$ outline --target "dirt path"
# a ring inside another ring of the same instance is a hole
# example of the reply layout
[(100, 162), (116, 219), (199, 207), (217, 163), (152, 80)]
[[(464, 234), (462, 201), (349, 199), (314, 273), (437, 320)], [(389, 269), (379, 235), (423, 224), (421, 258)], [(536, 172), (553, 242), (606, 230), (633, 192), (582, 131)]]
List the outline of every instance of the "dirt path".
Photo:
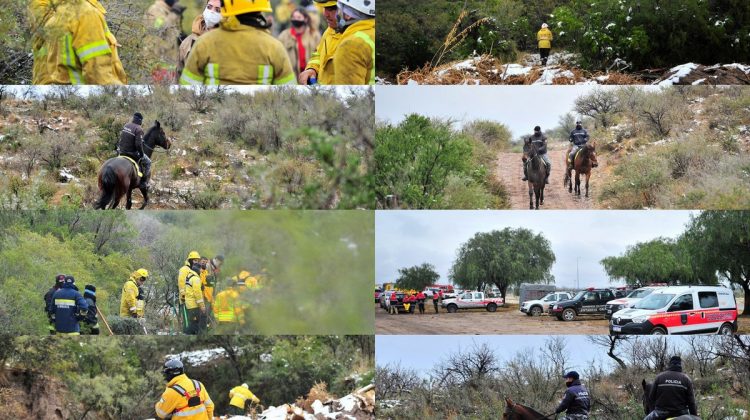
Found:
[(413, 334), (417, 335), (440, 334), (462, 334), (481, 335), (496, 334), (519, 335), (555, 335), (559, 334), (576, 335), (594, 335), (609, 334), (608, 321), (601, 317), (589, 317), (570, 322), (564, 322), (548, 316), (530, 317), (520, 312), (517, 305), (499, 309), (494, 313), (480, 310), (462, 311), (452, 314), (447, 313), (441, 307), (439, 313), (435, 315), (433, 306), (428, 304), (426, 314), (408, 314), (390, 315), (376, 305), (375, 325), (377, 334), (393, 335), (398, 334)]
[[(565, 172), (564, 163), (565, 148), (555, 147), (548, 152), (552, 165), (552, 171), (550, 177), (550, 184), (546, 186), (544, 193), (545, 201), (544, 206), (539, 208), (550, 209), (587, 209), (598, 208), (593, 198), (597, 191), (598, 186), (602, 184), (601, 179), (607, 164), (603, 156), (598, 156), (599, 167), (594, 169), (589, 183), (589, 198), (584, 198), (585, 190), (584, 182), (582, 179), (582, 194), (580, 198), (568, 193), (567, 189), (563, 187), (563, 183)], [(504, 152), (499, 155), (495, 172), (498, 179), (505, 185), (510, 196), (511, 209), (528, 209), (529, 198), (528, 193), (528, 184), (522, 180), (523, 170), (521, 163), (522, 153)]]

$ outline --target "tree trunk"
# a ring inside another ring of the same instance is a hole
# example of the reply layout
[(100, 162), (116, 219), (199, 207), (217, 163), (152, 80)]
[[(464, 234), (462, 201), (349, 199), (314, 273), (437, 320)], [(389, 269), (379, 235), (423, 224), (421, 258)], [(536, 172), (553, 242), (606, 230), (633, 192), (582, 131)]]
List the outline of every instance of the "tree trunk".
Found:
[(741, 315), (744, 316), (750, 316), (750, 281), (746, 280), (741, 284), (744, 292), (744, 306), (743, 311)]

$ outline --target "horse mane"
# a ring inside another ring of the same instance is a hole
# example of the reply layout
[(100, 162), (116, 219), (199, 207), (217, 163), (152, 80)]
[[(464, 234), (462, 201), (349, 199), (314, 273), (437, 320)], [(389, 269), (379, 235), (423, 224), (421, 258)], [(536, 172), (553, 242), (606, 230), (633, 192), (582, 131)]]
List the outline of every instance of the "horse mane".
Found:
[(157, 125), (153, 125), (146, 133), (144, 136), (144, 141), (151, 138), (154, 134), (154, 132), (157, 128)]

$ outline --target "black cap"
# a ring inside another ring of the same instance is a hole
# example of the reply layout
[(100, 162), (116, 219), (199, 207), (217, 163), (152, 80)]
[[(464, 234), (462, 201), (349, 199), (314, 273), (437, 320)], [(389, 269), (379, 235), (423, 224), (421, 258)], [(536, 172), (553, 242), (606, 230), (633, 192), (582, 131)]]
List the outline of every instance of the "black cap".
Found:
[(541, 131), (541, 130), (540, 126), (535, 126), (534, 129), (534, 131)]
[(94, 292), (96, 291), (96, 287), (93, 285), (85, 285), (85, 290), (92, 291), (90, 292)]
[(570, 371), (563, 376), (565, 379), (570, 378), (574, 380), (578, 380), (580, 377), (577, 371)]
[(670, 364), (680, 364), (682, 361), (680, 356), (672, 356), (670, 359)]
[(133, 116), (133, 122), (140, 125), (143, 121), (143, 116), (140, 112), (136, 112)]
[(65, 278), (65, 283), (69, 284), (73, 284), (75, 281), (74, 277), (70, 275), (66, 275)]

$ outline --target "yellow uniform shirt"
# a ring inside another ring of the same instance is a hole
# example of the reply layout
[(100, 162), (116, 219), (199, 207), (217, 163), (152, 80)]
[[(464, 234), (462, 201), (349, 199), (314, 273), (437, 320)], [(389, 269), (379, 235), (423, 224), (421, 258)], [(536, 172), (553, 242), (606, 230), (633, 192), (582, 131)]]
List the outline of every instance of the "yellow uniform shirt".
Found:
[(196, 388), (194, 382), (184, 374), (177, 376), (170, 381), (160, 399), (155, 405), (155, 412), (159, 418), (170, 418), (184, 420), (208, 420), (213, 419), (214, 404), (211, 400), (209, 395), (202, 383), (198, 382), (200, 389), (198, 395), (200, 398), (200, 404), (194, 407), (188, 407), (188, 398), (183, 394), (171, 387), (176, 386), (185, 391), (192, 397), (196, 394)]
[(251, 400), (257, 404), (261, 401), (248, 389), (243, 386), (235, 386), (229, 393), (230, 405), (237, 407), (243, 410), (245, 409), (245, 405), (247, 400)]
[(551, 42), (553, 38), (552, 32), (547, 28), (543, 28), (537, 33), (538, 47), (547, 49), (551, 48)]
[(135, 281), (132, 278), (125, 282), (122, 290), (120, 312), (120, 317), (131, 317), (133, 313), (137, 313), (137, 305), (138, 287)]

